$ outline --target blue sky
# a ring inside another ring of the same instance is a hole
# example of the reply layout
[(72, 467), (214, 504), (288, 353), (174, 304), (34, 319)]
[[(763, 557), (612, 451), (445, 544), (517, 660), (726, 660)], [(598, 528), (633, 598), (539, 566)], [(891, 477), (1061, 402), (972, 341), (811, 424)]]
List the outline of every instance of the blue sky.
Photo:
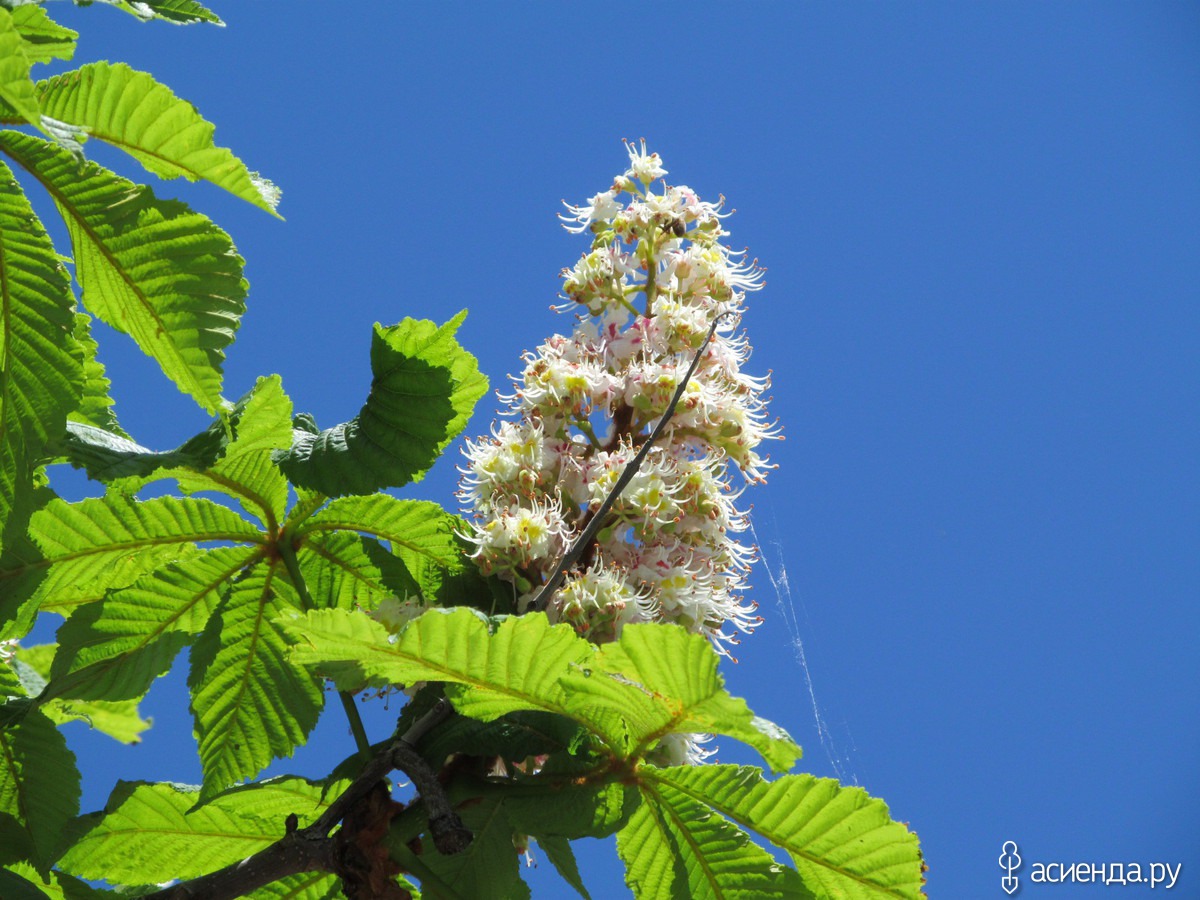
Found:
[[(115, 58), (156, 74), (218, 125), (217, 139), (283, 187), (282, 224), (205, 186), (164, 186), (228, 228), (248, 263), (251, 307), (227, 364), (227, 395), (241, 395), (259, 374), (279, 372), (292, 399), (326, 426), (353, 416), (366, 393), (371, 323), (472, 311), (459, 336), (499, 389), (525, 349), (571, 321), (553, 313), (559, 273), (585, 246), (556, 225), (560, 199), (578, 202), (606, 187), (625, 159), (620, 139), (644, 137), (665, 159), (672, 181), (730, 201), (732, 241), (767, 266), (767, 289), (750, 297), (745, 325), (755, 350), (750, 370), (774, 372), (773, 410), (787, 429), (768, 485), (746, 493), (771, 575), (759, 568), (753, 590), (767, 620), (725, 674), (731, 687), (805, 746), (800, 769), (862, 785), (921, 835), (932, 898), (1001, 898), (997, 860), (1003, 841), (1016, 840), (1027, 862), (1182, 862), (1180, 896), (1200, 893), (1194, 808), (1200, 799), (1200, 611), (1200, 429), (1197, 425), (1200, 328), (1200, 6), (1182, 3), (644, 4), (286, 4), (216, 4), (227, 29), (142, 25), (112, 10), (55, 4), (50, 11), (83, 33), (78, 61)], [(159, 683), (146, 705), (157, 726), (131, 750), (69, 728), (85, 774), (85, 807), (99, 807), (116, 777), (198, 780), (181, 677)], [(203, 427), (205, 419), (118, 335), (101, 339), (125, 428), (147, 446), (169, 447)], [(352, 748), (344, 726), (328, 716), (305, 752), (273, 770), (320, 775)], [(615, 853), (604, 845), (582, 859), (595, 896), (624, 896)], [(456, 459), (446, 459), (411, 495), (453, 504)], [(570, 896), (545, 863), (533, 876), (536, 897)], [(496, 403), (483, 400), (467, 433), (486, 431)], [(1102, 885), (1057, 886), (1054, 896), (1094, 896)], [(94, 156), (130, 175), (136, 169), (97, 149)], [(389, 714), (378, 711), (374, 737), (386, 734)], [(726, 744), (721, 760), (752, 760)], [(1052, 892), (1027, 882), (1022, 896)]]

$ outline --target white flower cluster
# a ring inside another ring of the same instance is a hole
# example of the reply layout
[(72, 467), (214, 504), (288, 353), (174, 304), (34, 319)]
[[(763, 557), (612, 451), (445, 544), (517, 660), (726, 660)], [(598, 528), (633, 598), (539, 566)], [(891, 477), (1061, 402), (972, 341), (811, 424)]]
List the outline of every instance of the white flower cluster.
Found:
[(661, 437), (609, 512), (595, 540), (549, 602), (546, 613), (599, 643), (614, 639), (626, 622), (671, 621), (708, 636), (721, 651), (762, 621), (741, 595), (754, 552), (731, 537), (748, 527), (730, 479), (734, 467), (746, 482), (761, 481), (772, 467), (757, 450), (762, 441), (780, 434), (767, 420), (763, 395), (769, 381), (740, 371), (750, 352), (744, 337), (734, 336), (746, 292), (762, 287), (762, 270), (722, 244), (722, 203), (705, 203), (687, 186), (651, 185), (666, 173), (660, 157), (627, 143), (630, 165), (611, 187), (561, 216), (570, 232), (593, 234), (591, 251), (563, 273), (566, 308), (584, 309), (571, 336), (554, 335), (524, 359), (525, 367), (506, 401), (510, 417), (493, 427), (491, 436), (468, 444), (459, 497), (474, 517), (470, 536), (479, 567), (514, 583), (524, 609), (595, 514), (665, 411), (717, 316), (721, 320)]

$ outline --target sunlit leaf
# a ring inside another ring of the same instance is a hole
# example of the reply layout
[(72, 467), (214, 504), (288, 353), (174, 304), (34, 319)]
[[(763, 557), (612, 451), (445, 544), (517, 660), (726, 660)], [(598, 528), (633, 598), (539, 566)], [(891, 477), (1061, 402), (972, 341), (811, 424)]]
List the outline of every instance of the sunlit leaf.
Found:
[(14, 15), (7, 9), (0, 7), (0, 99), (25, 122), (36, 125), (41, 117), (33, 83), (29, 77), (31, 58), (26, 51), (26, 44), (17, 26)]
[(51, 681), (46, 697), (121, 700), (139, 697), (147, 691), (154, 679), (166, 673), (180, 650), (204, 630), (226, 587), (259, 554), (255, 548), (234, 547), (191, 553), (154, 570), (129, 586), (109, 592), (102, 600), (77, 610), (58, 631), (60, 648), (51, 671)]
[(94, 888), (74, 877), (58, 871), (52, 870), (44, 876), (28, 863), (15, 863), (0, 870), (0, 896), (7, 900), (100, 900), (113, 897), (113, 893)]
[(100, 0), (106, 4), (111, 5), (145, 21), (157, 19), (173, 24), (191, 24), (205, 22), (218, 25), (225, 24), (213, 12), (194, 0)]
[[(141, 718), (136, 700), (113, 701), (95, 700), (68, 700), (56, 699), (43, 702), (39, 697), (39, 707), (56, 725), (72, 721), (82, 721), (91, 727), (123, 743), (132, 744), (139, 742), (141, 733), (150, 727), (150, 722)], [(20, 664), (29, 668), (41, 683), (36, 690), (29, 690), (30, 696), (40, 693), (50, 672), (52, 661), (57, 650), (57, 644), (43, 644), (18, 649), (17, 656)]]
[(66, 824), (77, 814), (80, 794), (80, 777), (72, 754), (62, 734), (45, 714), (34, 708), (19, 709), (12, 715), (12, 707), (28, 706), (29, 701), (11, 701), (2, 708), (12, 716), (0, 729), (0, 864), (28, 858), (41, 868), (47, 868), (53, 861)]
[(16, 6), (11, 10), (13, 25), (20, 34), (24, 42), (23, 49), (28, 60), (32, 63), (44, 63), (54, 59), (69, 60), (73, 55), (78, 33), (55, 22), (48, 16), (40, 5), (30, 3)]
[(618, 852), (626, 866), (626, 882), (638, 900), (650, 898), (700, 900), (727, 898), (791, 898), (795, 900), (817, 900), (799, 881), (795, 872), (777, 864), (767, 852), (750, 841), (746, 834), (686, 795), (661, 788), (643, 789), (643, 801), (618, 835)]
[[(33, 468), (40, 463), (48, 442), (62, 432), (68, 412), (74, 407), (83, 381), (78, 351), (72, 337), (73, 303), (65, 273), (49, 239), (9, 169), (0, 162), (0, 384), (0, 550), (23, 534), (33, 507)], [(9, 14), (0, 8), (0, 22)]]
[(90, 327), (91, 319), (82, 312), (75, 315), (74, 339), (82, 354), (83, 362), (83, 377), (82, 394), (79, 404), (70, 414), (70, 420), (127, 439), (128, 435), (119, 427), (113, 408), (114, 402), (110, 395), (110, 381), (106, 375), (104, 367), (97, 358), (98, 345), (91, 335)]
[(465, 310), (440, 327), (429, 321), (408, 319), (392, 327), (375, 326), (371, 349), (372, 386), (365, 404), (353, 420), (314, 434), (297, 431), (294, 446), (280, 457), (280, 465), (291, 481), (329, 496), (368, 494), (380, 488), (397, 487), (421, 478), (445, 447), (465, 426), (475, 403), (486, 392), (487, 380), (479, 371), (475, 358), (459, 345), (453, 336), (465, 317)]
[(602, 646), (586, 672), (582, 671), (565, 676), (573, 708), (586, 709), (598, 704), (623, 711), (622, 718), (629, 731), (632, 752), (640, 756), (658, 739), (670, 733), (716, 733), (738, 738), (758, 750), (777, 772), (790, 768), (801, 752), (782, 729), (754, 717), (743, 700), (728, 695), (718, 670), (719, 658), (707, 639), (676, 626), (657, 624), (627, 625), (616, 642)]
[(542, 615), (506, 618), (492, 635), (486, 619), (471, 609), (460, 608), (452, 610), (432, 609), (411, 622), (392, 643), (385, 628), (364, 615), (343, 610), (318, 610), (286, 627), (296, 646), (292, 655), (298, 662), (313, 666), (343, 687), (352, 689), (368, 682), (410, 684), (421, 681), (451, 681), (447, 691), (457, 712), (486, 721), (518, 710), (540, 710), (565, 714), (569, 706), (560, 681), (570, 666), (590, 657), (595, 649), (565, 625), (551, 626)]
[(299, 611), (300, 603), (294, 589), (282, 574), (282, 566), (261, 564), (232, 588), (193, 649), (189, 679), (193, 713), (205, 783), (202, 795), (206, 798), (248, 776), (253, 776), (274, 759), (290, 755), (314, 727), (325, 700), (321, 683), (290, 658), (282, 629), (285, 615)]
[(89, 161), (81, 166), (69, 151), (41, 139), (11, 131), (0, 132), (0, 147), (36, 178), (51, 195), (65, 222), (72, 241), (76, 277), (83, 290), (83, 303), (91, 313), (119, 331), (130, 334), (144, 352), (156, 360), (166, 375), (210, 413), (220, 407), (224, 349), (232, 342), (243, 313), (247, 286), (242, 274), (242, 263), (226, 233), (179, 201), (159, 201), (148, 187), (138, 186)]
[[(133, 885), (159, 883), (178, 878), (193, 878), (246, 858), (284, 836), (287, 816), (295, 812), (302, 827), (315, 821), (328, 803), (323, 786), (292, 776), (260, 783), (241, 792), (225, 794), (197, 808), (200, 795), (197, 788), (166, 783), (120, 782), (102, 812), (83, 817), (86, 828), (60, 861), (60, 868), (80, 877)], [(340, 793), (341, 784), (330, 790), (330, 798)]]
[(123, 63), (96, 62), (38, 83), (37, 91), (42, 113), (64, 123), (83, 128), (89, 136), (117, 146), (138, 160), (147, 170), (164, 179), (183, 177), (193, 181), (204, 179), (273, 214), (279, 193), (268, 190), (260, 178), (257, 182), (245, 166), (229, 149), (213, 144), (214, 126), (202, 118), (195, 108), (147, 73), (135, 71)]
[(648, 770), (642, 774), (666, 790), (685, 795), (714, 809), (788, 852), (807, 887), (818, 897), (835, 897), (847, 900), (883, 900), (887, 898), (923, 899), (922, 859), (916, 836), (901, 824), (891, 820), (886, 804), (857, 787), (843, 787), (834, 780), (804, 774), (784, 776), (768, 783), (757, 768), (721, 765)]
[(180, 548), (192, 543), (214, 541), (257, 542), (262, 538), (258, 529), (229, 509), (205, 499), (165, 497), (142, 501), (111, 493), (104, 497), (69, 503), (56, 498), (33, 516), (29, 527), (43, 558), (0, 570), (0, 594), (26, 579), (45, 574), (35, 593), (44, 608), (70, 610), (81, 602), (81, 598), (92, 599), (102, 596), (105, 589), (127, 585), (148, 570), (180, 552)]

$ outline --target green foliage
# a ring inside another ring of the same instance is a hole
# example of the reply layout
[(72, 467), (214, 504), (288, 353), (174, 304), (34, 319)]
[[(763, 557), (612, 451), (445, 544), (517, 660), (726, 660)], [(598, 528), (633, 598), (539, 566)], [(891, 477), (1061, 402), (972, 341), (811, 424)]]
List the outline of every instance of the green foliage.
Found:
[(247, 789), (230, 791), (197, 808), (199, 792), (185, 785), (120, 782), (113, 791), (104, 810), (80, 818), (77, 838), (58, 864), (65, 871), (82, 878), (105, 879), (118, 884), (141, 885), (201, 875), (248, 856), (277, 840), (284, 833), (286, 816), (292, 813), (311, 822), (325, 809), (325, 787), (295, 777), (267, 781)]
[(421, 478), (451, 440), (462, 430), (477, 400), (487, 391), (487, 379), (479, 373), (475, 359), (457, 344), (453, 335), (466, 316), (465, 310), (440, 327), (429, 321), (408, 319), (388, 329), (376, 324), (371, 346), (372, 387), (360, 414), (350, 421), (316, 433), (299, 433), (291, 449), (280, 457), (280, 466), (293, 483), (333, 496), (370, 493), (381, 488), (398, 487)]
[(0, 352), (5, 363), (0, 368), (0, 551), (7, 547), (24, 528), (33, 509), (33, 472), (51, 439), (61, 432), (82, 384), (82, 371), (72, 343), (73, 314), (72, 303), (65, 272), (46, 234), (7, 166), (0, 162)]
[[(570, 842), (614, 835), (635, 897), (915, 898), (921, 896), (922, 864), (915, 836), (863, 791), (798, 773), (767, 780), (759, 768), (676, 764), (692, 735), (725, 735), (756, 750), (774, 773), (788, 773), (801, 753), (789, 736), (726, 691), (712, 645), (674, 625), (628, 625), (613, 643), (598, 647), (538, 611), (515, 616), (515, 597), (466, 558), (465, 522), (439, 505), (378, 492), (419, 480), (461, 432), (488, 383), (455, 335), (466, 311), (443, 324), (410, 318), (371, 335), (371, 384), (357, 417), (323, 431), (294, 407), (278, 376), (263, 377), (234, 404), (223, 398), (222, 365), (245, 308), (246, 284), (232, 239), (205, 217), (85, 159), (90, 138), (114, 145), (156, 178), (204, 180), (274, 215), (278, 191), (213, 140), (213, 126), (169, 88), (121, 63), (91, 63), (34, 83), (31, 66), (72, 58), (78, 34), (55, 23), (40, 5), (0, 1), (0, 125), (0, 152), (53, 200), (70, 236), (79, 310), (66, 269), (11, 170), (0, 161), (0, 641), (0, 897), (77, 900), (113, 895), (80, 879), (101, 880), (144, 894), (163, 881), (201, 877), (257, 853), (272, 854), (298, 829), (313, 828), (371, 760), (393, 752), (392, 741), (360, 746), (324, 783), (290, 777), (242, 783), (304, 743), (323, 711), (327, 680), (339, 689), (353, 728), (360, 727), (351, 694), (361, 689), (409, 690), (396, 735), (420, 729), (449, 702), (452, 713), (415, 743), (433, 782), (403, 806), (355, 786), (331, 831), (309, 835), (343, 863), (335, 874), (311, 865), (245, 889), (258, 900), (331, 900), (352, 879), (433, 898), (528, 897), (517, 853), (533, 840), (570, 886), (587, 898)], [(185, 648), (191, 648), (188, 686), (204, 784), (119, 783), (103, 810), (79, 816), (80, 774), (59, 725), (80, 721), (122, 742), (136, 742), (147, 727), (137, 703)], [(169, 451), (144, 447), (120, 429), (90, 324), (94, 317), (129, 335), (178, 387), (214, 416), (208, 427)], [(106, 1), (141, 19), (222, 24), (212, 12), (192, 0)], [(97, 496), (71, 503), (53, 494), (45, 469), (54, 462), (75, 465), (97, 483)], [(461, 853), (439, 851), (438, 790), (473, 838)], [(42, 614), (62, 616), (55, 645), (15, 646)], [(145, 498), (141, 492), (166, 480), (178, 493)]]
[(192, 105), (178, 98), (146, 72), (138, 72), (125, 65), (101, 62), (85, 65), (68, 74), (56, 76), (37, 85), (42, 114), (83, 130), (88, 136), (113, 145), (129, 153), (151, 173), (165, 179), (183, 177), (193, 181), (204, 179), (273, 214), (279, 197), (271, 185), (249, 172), (244, 164), (227, 149), (213, 143), (214, 126), (203, 119)]
[(233, 341), (242, 314), (248, 285), (242, 277), (242, 263), (227, 234), (179, 201), (160, 201), (149, 188), (137, 185), (89, 161), (80, 172), (77, 158), (68, 150), (47, 141), (10, 131), (0, 133), (0, 149), (28, 171), (52, 196), (70, 234), (77, 276), (87, 309), (116, 330), (130, 334), (142, 350), (158, 362), (164, 373), (206, 410), (214, 411), (221, 406), (221, 371), (225, 348)]

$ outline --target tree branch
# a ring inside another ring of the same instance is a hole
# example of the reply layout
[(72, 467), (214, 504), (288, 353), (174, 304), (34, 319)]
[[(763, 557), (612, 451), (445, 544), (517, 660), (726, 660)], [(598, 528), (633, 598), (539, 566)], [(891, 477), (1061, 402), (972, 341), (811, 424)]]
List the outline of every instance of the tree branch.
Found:
[[(287, 833), (273, 844), (246, 859), (209, 874), (145, 895), (143, 900), (234, 900), (284, 877), (311, 871), (327, 872), (357, 883), (364, 878), (362, 843), (367, 828), (378, 823), (380, 801), (376, 795), (383, 779), (394, 769), (402, 770), (412, 781), (428, 811), (431, 835), (439, 852), (446, 854), (458, 853), (471, 843), (472, 835), (455, 812), (438, 777), (414, 748), (422, 737), (453, 713), (447, 700), (441, 699), (403, 734), (398, 734), (366, 764), (362, 771), (313, 824), (298, 830), (294, 814), (287, 819)], [(330, 835), (340, 822), (343, 828)]]

